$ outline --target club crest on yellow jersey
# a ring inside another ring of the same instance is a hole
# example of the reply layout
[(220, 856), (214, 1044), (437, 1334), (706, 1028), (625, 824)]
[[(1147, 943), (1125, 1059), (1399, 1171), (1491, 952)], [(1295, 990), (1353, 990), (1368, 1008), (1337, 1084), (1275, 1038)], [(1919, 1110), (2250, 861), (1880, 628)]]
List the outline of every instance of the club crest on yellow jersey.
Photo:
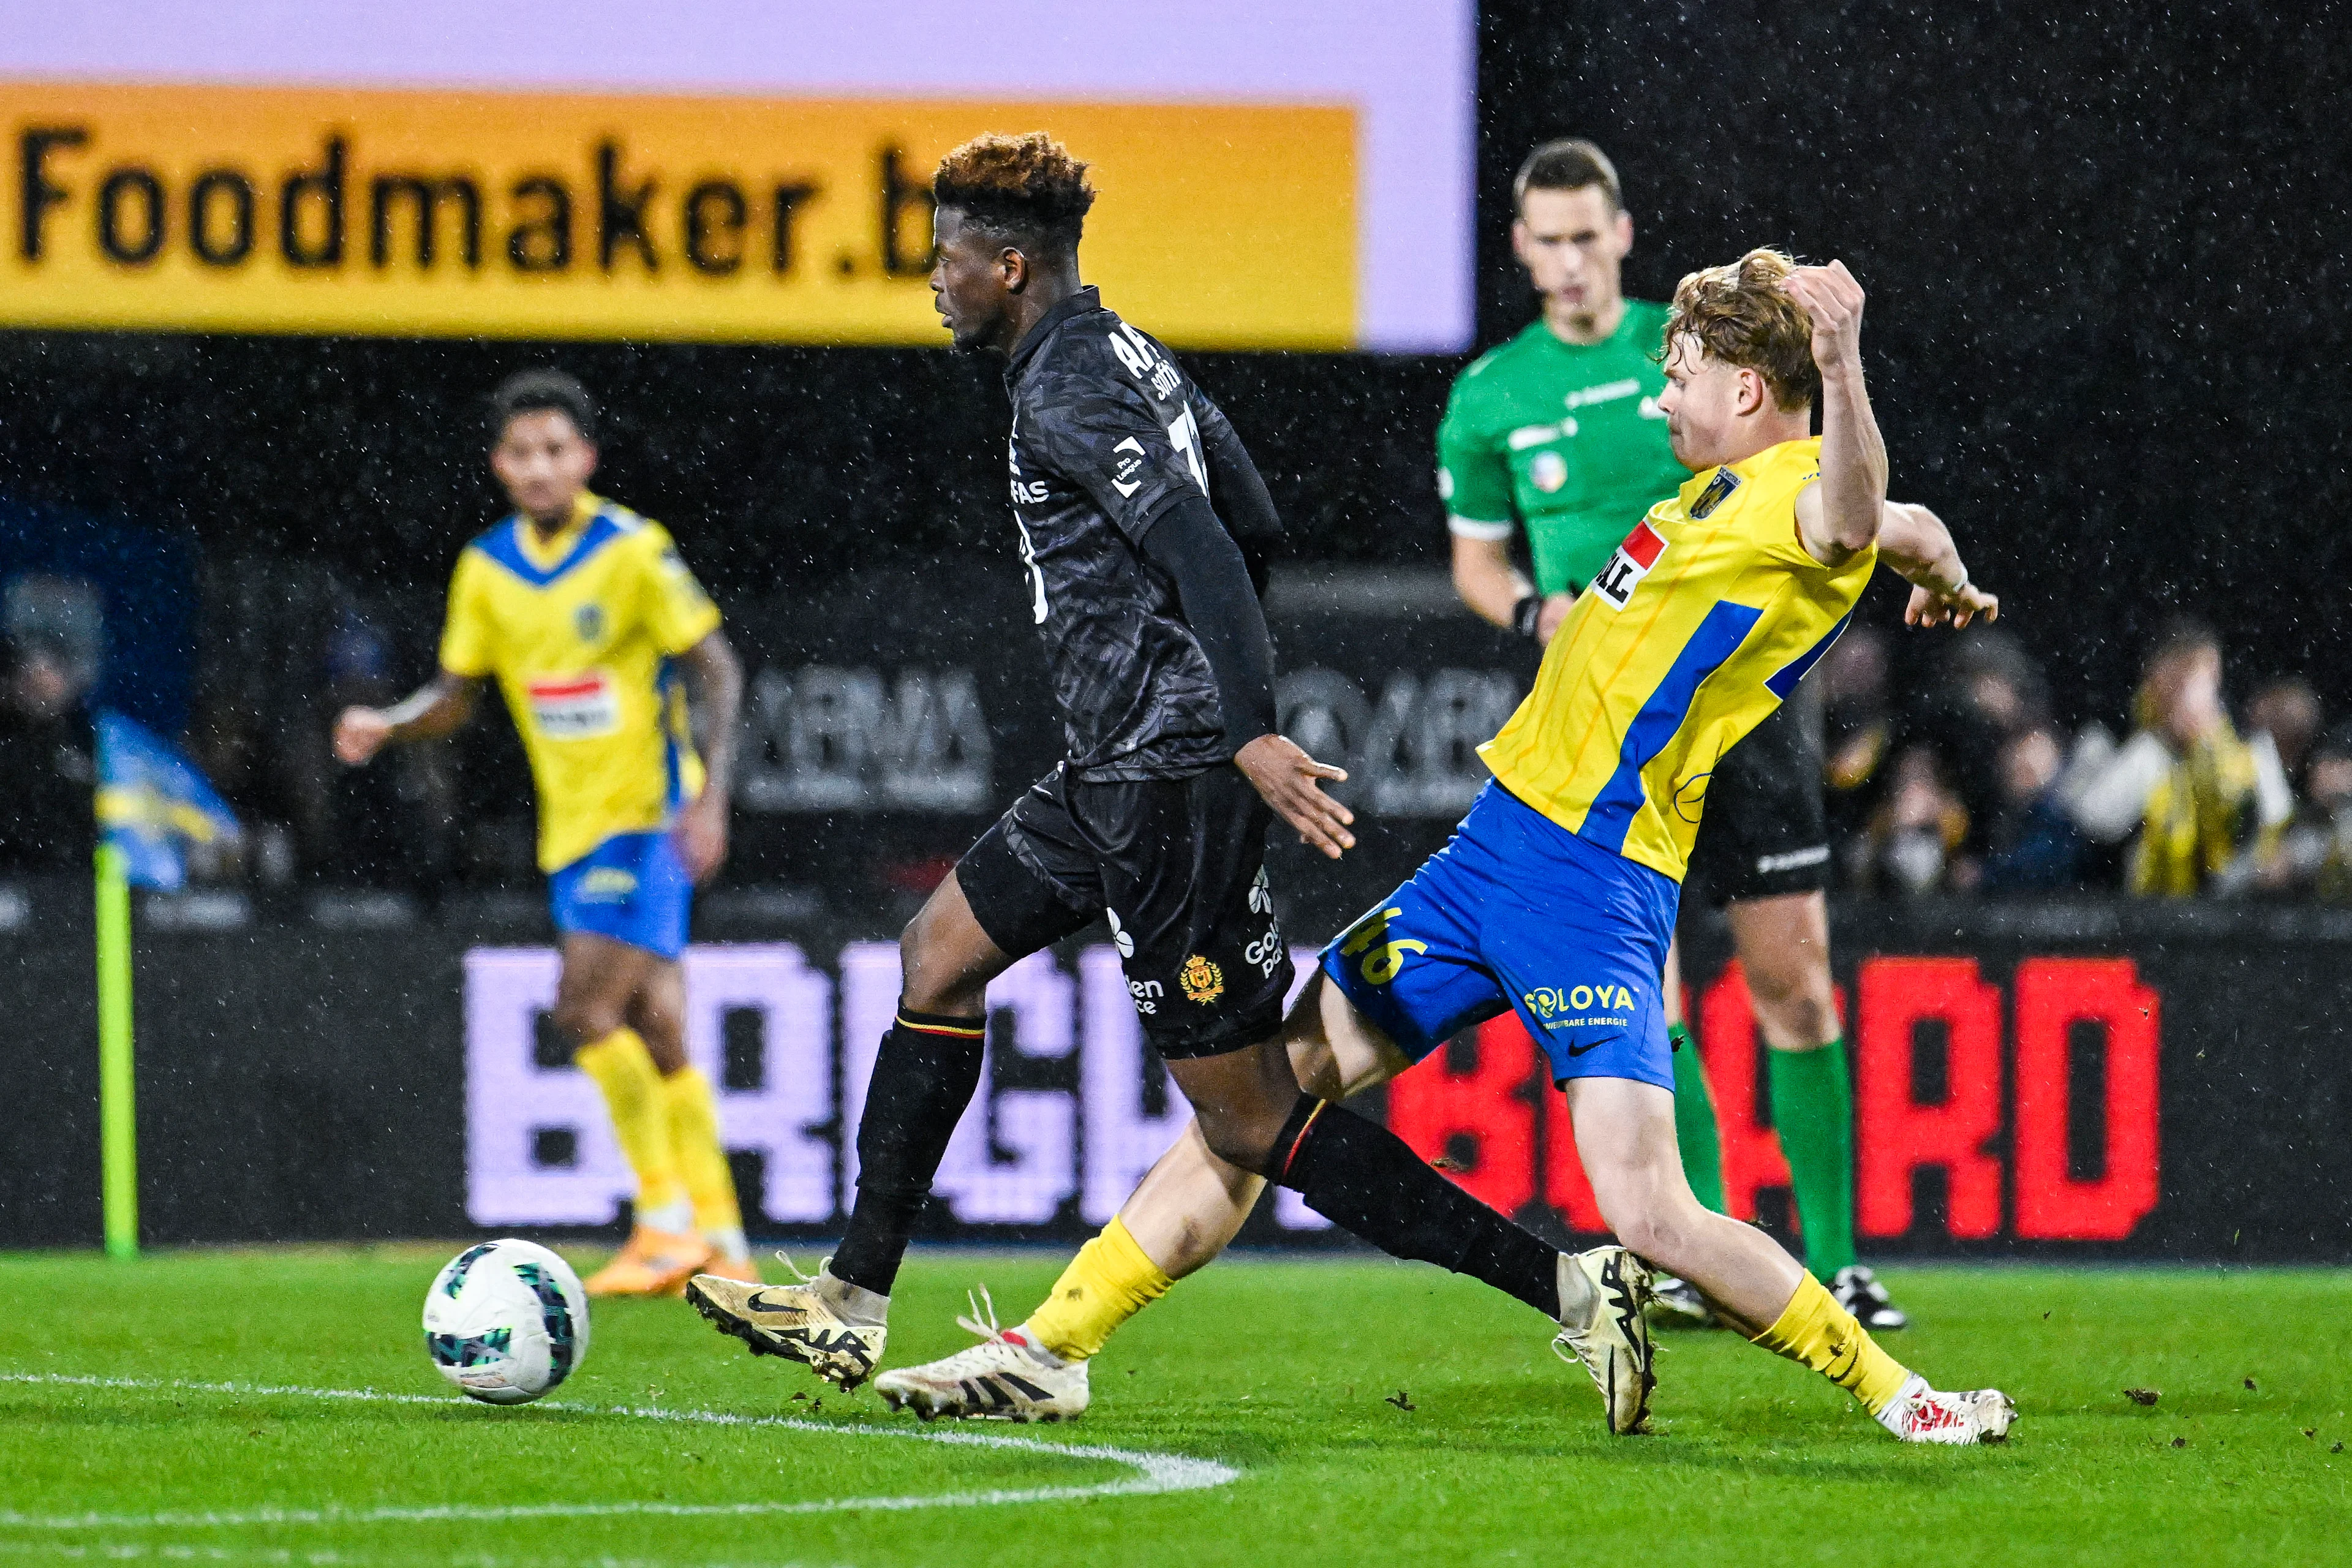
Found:
[(1706, 520), (1742, 482), (1741, 478), (1731, 467), (1726, 466), (1718, 468), (1715, 476), (1689, 506), (1688, 514), (1694, 520)]

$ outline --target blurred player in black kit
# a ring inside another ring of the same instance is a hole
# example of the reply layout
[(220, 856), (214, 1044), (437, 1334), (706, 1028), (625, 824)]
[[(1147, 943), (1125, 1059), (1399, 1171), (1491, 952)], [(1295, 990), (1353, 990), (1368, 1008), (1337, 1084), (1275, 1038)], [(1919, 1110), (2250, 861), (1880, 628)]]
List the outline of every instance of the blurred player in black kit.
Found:
[[(770, 1289), (704, 1275), (689, 1284), (688, 1299), (722, 1331), (849, 1388), (869, 1377), (884, 1349), (888, 1295), (948, 1141), (980, 1081), (988, 982), (1018, 960), (1107, 917), (1144, 1031), (1198, 1116), (1199, 1137), (1237, 1183), (1298, 1142), (1303, 1097), (1280, 1033), (1292, 968), (1263, 872), (1265, 835), (1277, 815), (1308, 844), (1335, 858), (1352, 846), (1351, 816), (1319, 787), (1344, 777), (1276, 732), (1273, 649), (1255, 590), (1280, 524), (1263, 481), (1229, 423), (1155, 340), (1118, 318), (1079, 278), (1076, 246), (1093, 195), (1082, 163), (1040, 134), (981, 137), (950, 153), (938, 170), (934, 295), (957, 347), (1006, 354), (1013, 509), (1068, 745), (1067, 760), (1023, 795), (965, 856), (903, 934), (901, 1007), (878, 1052), (857, 1136), (858, 1194), (842, 1246), (814, 1279)], [(1375, 1123), (1348, 1115), (1329, 1132), (1309, 1203), (1386, 1250), (1469, 1272), (1557, 1314), (1558, 1254), (1454, 1186)], [(1068, 1297), (1139, 1278), (1167, 1285), (1117, 1222), (1073, 1263)], [(989, 1341), (1016, 1396), (1059, 1364), (1013, 1331)]]

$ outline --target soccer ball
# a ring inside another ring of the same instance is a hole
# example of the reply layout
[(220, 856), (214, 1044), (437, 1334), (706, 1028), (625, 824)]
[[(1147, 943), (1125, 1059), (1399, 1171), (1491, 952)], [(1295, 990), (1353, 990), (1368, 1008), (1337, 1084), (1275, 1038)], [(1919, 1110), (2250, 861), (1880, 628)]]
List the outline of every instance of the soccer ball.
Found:
[(424, 1305), (423, 1324), (428, 1353), (442, 1374), (468, 1397), (497, 1405), (521, 1404), (540, 1397), (562, 1382), (583, 1361), (589, 1346), (589, 1318), (585, 1294), (573, 1270), (551, 1250), (527, 1241), (507, 1238), (473, 1246), (451, 1260), (436, 1278)]

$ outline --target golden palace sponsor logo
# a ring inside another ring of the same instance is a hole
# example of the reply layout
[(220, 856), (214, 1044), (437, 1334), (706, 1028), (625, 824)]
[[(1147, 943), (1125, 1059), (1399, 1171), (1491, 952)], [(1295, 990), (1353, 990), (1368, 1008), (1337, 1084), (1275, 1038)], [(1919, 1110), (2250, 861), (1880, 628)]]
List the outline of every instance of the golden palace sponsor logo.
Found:
[(1568, 988), (1538, 987), (1522, 994), (1525, 1005), (1547, 1023), (1557, 1017), (1580, 1016), (1595, 1013), (1630, 1013), (1636, 1002), (1628, 987), (1606, 984), (1596, 986), (1581, 984)]
[(1115, 306), (1180, 344), (1345, 348), (1355, 337), (1354, 113), (1331, 107), (769, 100), (652, 96), (0, 83), (0, 118), (16, 168), (0, 187), (5, 264), (0, 267), (0, 325), (944, 343), (929, 292), (931, 169), (942, 153), (979, 131), (1049, 128), (1093, 163), (1102, 198), (1088, 224), (1087, 268)]

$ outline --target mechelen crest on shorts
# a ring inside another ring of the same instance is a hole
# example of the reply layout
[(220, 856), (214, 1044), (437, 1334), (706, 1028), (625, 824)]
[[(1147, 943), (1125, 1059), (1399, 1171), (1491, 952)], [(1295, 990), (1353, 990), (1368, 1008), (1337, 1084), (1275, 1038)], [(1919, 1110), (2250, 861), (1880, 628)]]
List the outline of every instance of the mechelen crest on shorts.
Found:
[(1187, 958), (1178, 973), (1178, 985), (1188, 1000), (1202, 1005), (1213, 1003), (1223, 994), (1225, 987), (1222, 968), (1204, 955), (1193, 954)]

